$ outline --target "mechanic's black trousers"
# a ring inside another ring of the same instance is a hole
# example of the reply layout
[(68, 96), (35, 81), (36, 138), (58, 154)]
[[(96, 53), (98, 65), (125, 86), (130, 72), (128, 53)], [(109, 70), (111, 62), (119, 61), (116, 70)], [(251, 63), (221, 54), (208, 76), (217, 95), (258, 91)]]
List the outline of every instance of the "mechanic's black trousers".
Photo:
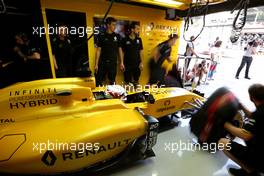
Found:
[(124, 79), (125, 83), (137, 83), (139, 82), (139, 78), (141, 73), (141, 71), (139, 67), (139, 65), (133, 66), (132, 67), (127, 65), (125, 65)]
[(99, 63), (98, 67), (98, 71), (96, 75), (96, 85), (98, 86), (102, 85), (105, 80), (107, 74), (109, 80), (109, 84), (111, 85), (115, 83), (115, 80), (117, 72), (117, 63), (112, 61), (103, 61)]

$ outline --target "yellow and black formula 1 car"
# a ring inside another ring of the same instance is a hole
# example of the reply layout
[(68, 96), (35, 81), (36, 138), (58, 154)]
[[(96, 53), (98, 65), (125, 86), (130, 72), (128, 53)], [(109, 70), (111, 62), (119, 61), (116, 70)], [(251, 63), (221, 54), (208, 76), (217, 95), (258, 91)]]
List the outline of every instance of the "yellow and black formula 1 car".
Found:
[(95, 80), (92, 76), (88, 78), (68, 78), (40, 80), (16, 84), (0, 90), (0, 173), (23, 174), (48, 174), (74, 172), (86, 168), (95, 171), (117, 164), (130, 157), (137, 159), (144, 159), (154, 155), (152, 148), (156, 144), (159, 123), (157, 119), (181, 110), (190, 108), (204, 99), (203, 98), (182, 88), (159, 88), (155, 91), (135, 93), (130, 93), (120, 98), (112, 98), (115, 96), (110, 96), (108, 88), (99, 88), (95, 86)]

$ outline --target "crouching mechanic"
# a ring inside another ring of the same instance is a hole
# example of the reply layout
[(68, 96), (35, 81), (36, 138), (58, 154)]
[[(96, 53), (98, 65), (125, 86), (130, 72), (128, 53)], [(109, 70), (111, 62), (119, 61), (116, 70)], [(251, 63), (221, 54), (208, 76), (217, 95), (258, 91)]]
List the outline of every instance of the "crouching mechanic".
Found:
[(264, 138), (264, 85), (258, 84), (254, 84), (248, 89), (250, 100), (254, 103), (256, 107), (256, 111), (252, 113), (245, 108), (246, 107), (241, 106), (241, 108), (249, 118), (248, 121), (244, 124), (243, 129), (234, 126), (230, 123), (226, 122), (224, 126), (227, 131), (231, 133), (231, 134), (244, 140), (246, 144), (246, 146), (240, 144), (229, 140), (225, 138), (220, 139), (219, 142), (225, 145), (231, 146), (229, 149), (225, 148), (224, 153), (231, 159), (235, 162), (240, 165), (241, 169), (230, 168), (229, 173), (235, 176), (245, 176), (249, 175), (252, 176), (259, 175), (257, 174), (264, 171), (263, 157), (264, 159), (264, 142), (262, 141)]

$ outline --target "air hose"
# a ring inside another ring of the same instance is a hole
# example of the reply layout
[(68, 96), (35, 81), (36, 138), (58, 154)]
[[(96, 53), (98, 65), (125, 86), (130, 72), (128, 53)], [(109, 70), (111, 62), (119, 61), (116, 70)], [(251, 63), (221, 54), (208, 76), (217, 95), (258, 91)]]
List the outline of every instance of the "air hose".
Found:
[(246, 23), (247, 13), (247, 11), (250, 0), (241, 0), (235, 7), (231, 12), (231, 15), (235, 10), (239, 10), (238, 11), (234, 19), (233, 24), (233, 28), (232, 30), (230, 39), (232, 43), (233, 43), (237, 42), (240, 36), (242, 30)]
[(6, 11), (6, 7), (4, 1), (5, 0), (0, 0), (0, 14), (3, 13), (7, 12)]
[(191, 22), (191, 24), (193, 24), (192, 17), (195, 15), (203, 14), (203, 26), (197, 36), (194, 37), (194, 40), (198, 38), (201, 34), (205, 26), (205, 18), (208, 11), (209, 3), (209, 2), (208, 0), (205, 6), (203, 6), (199, 7), (198, 1), (196, 0), (196, 3), (194, 4), (191, 3), (188, 11), (187, 16), (185, 19), (184, 29), (183, 36), (184, 40), (188, 42), (190, 41), (186, 39), (185, 34), (188, 30)]

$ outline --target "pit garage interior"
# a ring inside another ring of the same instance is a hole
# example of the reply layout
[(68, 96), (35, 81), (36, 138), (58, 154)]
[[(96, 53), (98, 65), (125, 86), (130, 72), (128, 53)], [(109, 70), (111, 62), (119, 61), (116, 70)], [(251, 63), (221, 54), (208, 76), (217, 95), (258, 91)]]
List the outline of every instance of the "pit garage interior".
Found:
[[(264, 86), (263, 70), (264, 60), (264, 0), (258, 0), (73, 0), (0, 0), (0, 20), (1, 24), (0, 37), (0, 175), (55, 175), (168, 176), (178, 175), (195, 176), (228, 176), (230, 168), (241, 168), (239, 164), (227, 157), (222, 150), (196, 149), (189, 147), (201, 142), (198, 135), (193, 133), (190, 126), (191, 119), (208, 107), (208, 101), (216, 91), (224, 87), (225, 94), (232, 94), (235, 103), (221, 113), (225, 117), (231, 109), (239, 113), (242, 119), (241, 129), (246, 116), (239, 108), (241, 103), (251, 111), (256, 111), (256, 107), (249, 97), (248, 88), (255, 84)], [(98, 70), (95, 70), (97, 63), (98, 48), (104, 48), (100, 34), (108, 31), (106, 22), (108, 17), (116, 19), (114, 32), (120, 37), (120, 47), (126, 44), (122, 40), (131, 33), (131, 23), (139, 27), (139, 36), (142, 40), (140, 77), (137, 83), (125, 83), (124, 70), (118, 67), (121, 61), (117, 59), (117, 68), (111, 66), (110, 70), (117, 70), (114, 85), (109, 85), (107, 81), (102, 85), (97, 86)], [(175, 85), (164, 86), (158, 81), (155, 85), (149, 83), (153, 68), (149, 66), (155, 55), (158, 44), (168, 40), (168, 35), (173, 40), (177, 37), (171, 48), (170, 60), (165, 57), (160, 67), (165, 71), (166, 77), (177, 73)], [(54, 150), (33, 151), (38, 147), (52, 141), (60, 143), (92, 143), (92, 149), (81, 152), (77, 149)], [(245, 68), (243, 68), (238, 79), (237, 70), (249, 44), (254, 41), (258, 42), (248, 74), (244, 76)], [(68, 31), (66, 43), (56, 43), (60, 25), (73, 29)], [(186, 51), (189, 42), (194, 45), (190, 63), (186, 66), (187, 58)], [(205, 71), (201, 78), (195, 74), (201, 62), (205, 61)], [(70, 67), (70, 74), (61, 76), (57, 66)], [(70, 53), (72, 58), (66, 65), (58, 65), (60, 56), (67, 58)], [(263, 164), (248, 175), (264, 175)], [(246, 146), (245, 141), (233, 135), (232, 140)], [(217, 113), (203, 114), (203, 118), (218, 117)], [(214, 62), (213, 53), (217, 51), (218, 59)], [(217, 63), (216, 69), (212, 70), (212, 63)], [(195, 37), (194, 42), (189, 41), (191, 36)], [(56, 53), (62, 46), (64, 51)], [(221, 40), (221, 46), (214, 47)], [(131, 90), (136, 85), (141, 88)], [(210, 79), (210, 71), (214, 73)], [(21, 39), (24, 43), (18, 43)]]

